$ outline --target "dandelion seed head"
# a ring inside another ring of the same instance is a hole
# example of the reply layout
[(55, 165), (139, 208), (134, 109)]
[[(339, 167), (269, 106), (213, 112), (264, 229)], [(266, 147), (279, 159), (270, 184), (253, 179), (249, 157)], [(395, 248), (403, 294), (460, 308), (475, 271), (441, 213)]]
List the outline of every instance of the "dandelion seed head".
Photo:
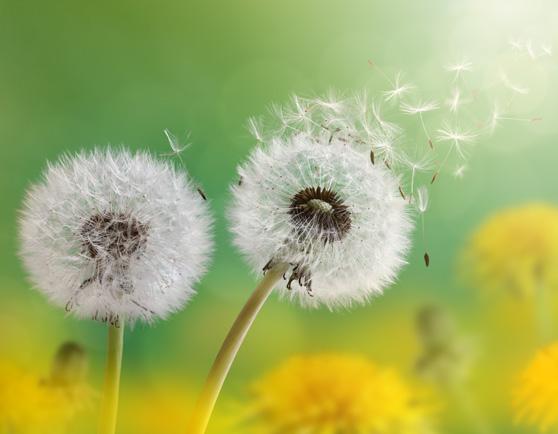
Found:
[(397, 177), (381, 165), (374, 165), (360, 152), (342, 143), (316, 143), (305, 136), (294, 136), (289, 139), (275, 141), (265, 148), (256, 148), (247, 162), (238, 169), (243, 181), (242, 185), (233, 187), (234, 202), (230, 211), (230, 219), (235, 242), (258, 273), (270, 262), (291, 264), (288, 282), (279, 282), (278, 288), (282, 295), (305, 306), (314, 307), (322, 305), (332, 308), (347, 306), (354, 302), (364, 302), (372, 295), (381, 293), (384, 288), (393, 281), (402, 265), (409, 246), (410, 221), (407, 215), (405, 202), (399, 197)]
[(30, 188), (23, 206), (20, 224), (21, 256), (33, 283), (52, 302), (79, 317), (115, 322), (122, 317), (132, 322), (136, 320), (151, 321), (180, 309), (194, 294), (193, 285), (200, 279), (207, 265), (211, 248), (211, 219), (206, 205), (190, 182), (170, 164), (157, 160), (147, 153), (107, 149), (64, 156), (57, 162), (48, 166), (41, 181)]

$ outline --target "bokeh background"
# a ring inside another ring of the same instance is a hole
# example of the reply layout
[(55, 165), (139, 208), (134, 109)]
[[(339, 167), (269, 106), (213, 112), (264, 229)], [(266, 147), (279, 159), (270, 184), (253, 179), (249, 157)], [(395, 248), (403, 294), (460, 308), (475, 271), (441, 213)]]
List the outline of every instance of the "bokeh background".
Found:
[[(90, 357), (90, 385), (99, 391), (104, 363), (106, 326), (68, 318), (29, 286), (17, 255), (17, 214), (27, 185), (38, 180), (46, 163), (61, 154), (110, 144), (162, 153), (169, 151), (164, 128), (193, 144), (182, 156), (188, 169), (203, 186), (216, 218), (217, 249), (211, 270), (199, 286), (199, 294), (185, 310), (151, 327), (139, 325), (127, 332), (122, 385), (122, 400), (137, 400), (145, 390), (159, 390), (172, 404), (153, 398), (146, 408), (156, 409), (152, 415), (123, 409), (120, 433), (138, 433), (131, 419), (155, 423), (160, 434), (176, 432), (180, 416), (201, 384), (226, 331), (254, 285), (256, 279), (233, 248), (225, 219), (229, 184), (235, 180), (235, 169), (255, 144), (245, 127), (248, 116), (264, 114), (272, 102), (284, 103), (292, 93), (315, 96), (332, 88), (345, 91), (386, 88), (386, 83), (367, 61), (372, 59), (390, 73), (402, 69), (411, 80), (429, 89), (437, 86), (448, 62), (465, 55), (486, 71), (507, 58), (509, 37), (526, 37), (552, 44), (558, 42), (558, 6), (554, 0), (370, 1), (285, 0), (278, 3), (252, 0), (75, 1), (0, 0), (0, 357), (39, 374), (46, 373), (58, 344), (71, 339), (84, 345)], [(475, 362), (469, 386), (481, 412), (496, 432), (528, 432), (513, 424), (510, 407), (511, 384), (517, 372), (539, 344), (530, 304), (512, 299), (493, 300), (462, 279), (457, 257), (472, 230), (488, 215), (503, 208), (533, 201), (557, 202), (556, 188), (558, 81), (556, 62), (551, 58), (542, 65), (517, 73), (534, 89), (514, 110), (517, 117), (541, 116), (543, 122), (511, 122), (474, 148), (465, 179), (448, 178), (432, 190), (432, 209), (425, 222), (432, 267), (424, 268), (421, 243), (410, 255), (408, 264), (396, 285), (369, 305), (344, 312), (307, 311), (272, 297), (248, 337), (229, 378), (217, 411), (224, 414), (229, 403), (243, 400), (252, 381), (290, 355), (325, 351), (364, 354), (383, 365), (395, 367), (410, 379), (420, 348), (414, 328), (416, 310), (427, 303), (442, 306), (455, 320), (460, 332), (474, 342)], [(472, 433), (465, 415), (448, 401), (436, 418), (441, 433)], [(93, 432), (95, 403), (79, 422), (85, 432)]]

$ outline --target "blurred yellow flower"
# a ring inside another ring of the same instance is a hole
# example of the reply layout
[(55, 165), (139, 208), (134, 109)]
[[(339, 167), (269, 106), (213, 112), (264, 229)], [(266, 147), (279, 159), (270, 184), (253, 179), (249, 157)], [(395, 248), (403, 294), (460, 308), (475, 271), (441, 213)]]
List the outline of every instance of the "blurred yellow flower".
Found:
[(260, 428), (257, 432), (288, 434), (358, 434), (363, 433), (386, 434), (416, 434), (430, 432), (428, 420), (430, 412), (425, 405), (420, 402), (417, 390), (405, 383), (395, 370), (380, 367), (363, 357), (350, 355), (322, 354), (321, 355), (301, 356), (290, 358), (254, 385), (254, 393), (252, 408), (257, 423)]
[(516, 388), (514, 392), (514, 398), (513, 403), (516, 416), (518, 422), (523, 422), (530, 425), (535, 425), (543, 432), (552, 427), (558, 428), (558, 342), (539, 351), (521, 374)]
[(465, 253), (463, 265), (467, 274), (482, 288), (509, 291), (519, 295), (532, 295), (540, 288), (558, 288), (558, 207), (546, 204), (530, 204), (524, 206), (500, 212), (490, 218), (475, 232)]
[(66, 344), (61, 347), (56, 356), (50, 376), (43, 378), (18, 366), (10, 360), (0, 360), (0, 434), (62, 434), (68, 431), (69, 425), (78, 413), (90, 404), (93, 394), (90, 388), (86, 384), (82, 375), (86, 370), (83, 350), (75, 344)]
[(188, 387), (182, 387), (180, 382), (175, 382), (162, 380), (155, 385), (145, 384), (144, 381), (135, 380), (132, 385), (128, 385), (124, 388), (120, 406), (119, 431), (125, 434), (151, 434), (155, 433), (174, 434), (183, 433), (189, 410), (191, 409), (193, 401)]
[[(123, 395), (121, 400), (118, 430), (119, 434), (184, 434), (184, 430), (195, 402), (194, 390), (190, 384), (177, 379), (178, 373), (176, 377), (161, 378), (157, 377), (152, 383), (143, 377), (132, 379), (130, 383), (123, 388)], [(207, 434), (235, 434), (231, 428), (232, 424), (228, 420), (235, 414), (224, 414), (218, 408), (212, 420)]]

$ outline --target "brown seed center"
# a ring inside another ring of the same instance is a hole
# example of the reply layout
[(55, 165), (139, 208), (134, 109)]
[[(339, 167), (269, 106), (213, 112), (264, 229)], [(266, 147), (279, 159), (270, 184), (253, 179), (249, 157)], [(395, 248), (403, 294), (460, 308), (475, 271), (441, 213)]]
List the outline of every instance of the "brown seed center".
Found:
[(82, 227), (81, 232), (85, 253), (92, 259), (108, 259), (107, 255), (112, 259), (124, 259), (129, 257), (145, 246), (148, 226), (140, 222), (135, 218), (122, 213), (105, 212), (94, 215), (89, 218)]
[(351, 214), (348, 208), (334, 191), (320, 187), (308, 187), (295, 194), (292, 198), (289, 213), (298, 233), (301, 238), (314, 237), (319, 237), (326, 243), (337, 241), (343, 239), (350, 230), (352, 223)]

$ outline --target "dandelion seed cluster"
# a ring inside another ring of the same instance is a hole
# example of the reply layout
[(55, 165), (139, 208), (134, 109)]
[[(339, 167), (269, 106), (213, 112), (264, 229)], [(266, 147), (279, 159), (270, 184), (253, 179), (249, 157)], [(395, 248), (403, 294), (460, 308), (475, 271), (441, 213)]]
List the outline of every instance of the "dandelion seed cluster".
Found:
[(193, 285), (199, 280), (205, 270), (211, 249), (211, 219), (206, 205), (190, 181), (168, 163), (157, 160), (147, 153), (106, 149), (66, 156), (47, 168), (41, 181), (30, 188), (25, 201), (20, 222), (21, 256), (34, 284), (54, 303), (78, 316), (116, 323), (122, 316), (131, 321), (139, 320), (150, 321), (180, 309), (194, 293)]
[(257, 422), (261, 425), (261, 432), (268, 432), (288, 434), (355, 433), (397, 434), (423, 434), (431, 432), (431, 412), (425, 404), (420, 392), (405, 382), (395, 370), (381, 367), (360, 356), (336, 354), (319, 354), (315, 355), (291, 357), (256, 383), (253, 388), (253, 405)]
[(353, 302), (363, 302), (393, 281), (402, 265), (409, 246), (410, 220), (407, 215), (405, 202), (398, 193), (398, 179), (385, 167), (372, 165), (360, 152), (337, 141), (317, 143), (304, 136), (294, 136), (287, 141), (276, 139), (267, 147), (259, 147), (254, 150), (247, 163), (240, 167), (241, 185), (233, 187), (234, 202), (230, 214), (236, 244), (247, 257), (256, 270), (267, 269), (278, 263), (287, 263), (291, 267), (286, 276), (287, 284), (279, 283), (278, 287), (284, 296), (298, 301), (305, 306), (325, 305), (331, 308), (349, 305)]

